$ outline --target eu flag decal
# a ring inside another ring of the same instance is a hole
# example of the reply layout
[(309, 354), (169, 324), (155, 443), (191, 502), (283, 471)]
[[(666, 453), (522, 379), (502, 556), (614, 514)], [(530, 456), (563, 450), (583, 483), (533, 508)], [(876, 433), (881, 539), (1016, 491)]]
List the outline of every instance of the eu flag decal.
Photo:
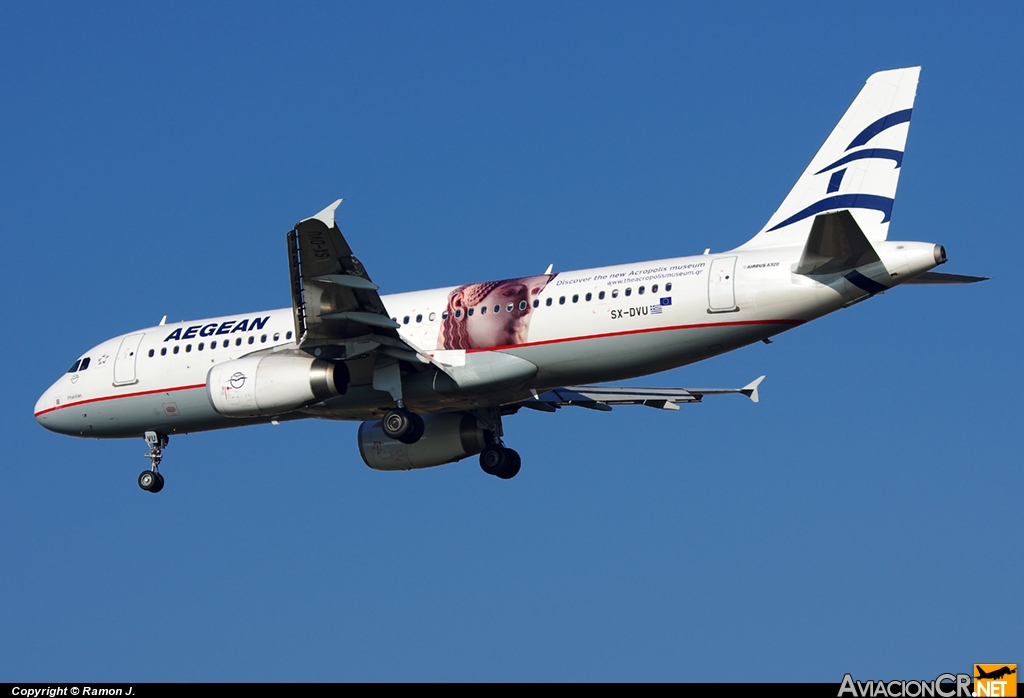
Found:
[(672, 305), (672, 301), (671, 297), (661, 297), (660, 300), (660, 305), (663, 306), (668, 306)]

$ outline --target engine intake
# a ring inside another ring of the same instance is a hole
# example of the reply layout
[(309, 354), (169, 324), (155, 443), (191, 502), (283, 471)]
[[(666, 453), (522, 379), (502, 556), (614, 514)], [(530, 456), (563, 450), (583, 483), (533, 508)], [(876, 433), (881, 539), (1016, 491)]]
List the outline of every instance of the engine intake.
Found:
[(391, 439), (384, 434), (380, 421), (366, 421), (361, 424), (358, 433), (358, 446), (364, 462), (372, 469), (386, 471), (405, 470), (430, 467), (457, 461), (480, 452), (493, 440), (491, 433), (480, 426), (476, 417), (466, 411), (424, 416), (424, 434), (415, 444), (407, 444)]
[(222, 415), (232, 417), (268, 416), (282, 413), (346, 393), (350, 374), (343, 363), (336, 364), (301, 354), (269, 354), (245, 357), (215, 365), (209, 371), (206, 384), (209, 400), (216, 411)]

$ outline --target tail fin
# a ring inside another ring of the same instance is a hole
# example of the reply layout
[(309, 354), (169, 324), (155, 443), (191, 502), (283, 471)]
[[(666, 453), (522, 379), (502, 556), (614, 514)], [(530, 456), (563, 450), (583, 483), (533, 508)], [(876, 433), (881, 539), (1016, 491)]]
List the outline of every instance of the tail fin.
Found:
[(920, 70), (920, 66), (874, 73), (869, 79), (778, 209), (759, 233), (739, 249), (744, 249), (805, 244), (816, 214), (850, 208), (869, 241), (885, 240), (899, 176)]

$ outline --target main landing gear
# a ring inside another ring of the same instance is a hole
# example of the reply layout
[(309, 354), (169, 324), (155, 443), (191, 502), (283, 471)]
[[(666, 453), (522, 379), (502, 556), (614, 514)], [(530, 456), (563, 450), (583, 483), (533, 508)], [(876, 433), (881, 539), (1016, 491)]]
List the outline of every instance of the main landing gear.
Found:
[(484, 448), (479, 457), (481, 469), (488, 475), (493, 475), (501, 479), (511, 479), (519, 472), (521, 465), (521, 459), (518, 452), (499, 443), (493, 443)]
[(419, 415), (412, 412), (401, 406), (387, 410), (382, 421), (382, 427), (385, 434), (390, 438), (410, 445), (416, 443), (423, 435), (425, 426), (423, 420)]
[(144, 456), (151, 460), (151, 468), (139, 474), (138, 483), (141, 489), (152, 493), (156, 493), (162, 490), (164, 485), (164, 479), (158, 470), (162, 457), (162, 449), (167, 447), (169, 441), (168, 436), (151, 431), (146, 431), (145, 439), (150, 448), (150, 452)]
[(519, 473), (521, 465), (521, 458), (517, 451), (507, 447), (502, 443), (503, 429), (500, 408), (493, 408), (485, 410), (479, 410), (475, 413), (481, 425), (493, 434), (493, 441), (482, 450), (479, 457), (480, 466), (484, 473), (506, 480), (513, 478)]

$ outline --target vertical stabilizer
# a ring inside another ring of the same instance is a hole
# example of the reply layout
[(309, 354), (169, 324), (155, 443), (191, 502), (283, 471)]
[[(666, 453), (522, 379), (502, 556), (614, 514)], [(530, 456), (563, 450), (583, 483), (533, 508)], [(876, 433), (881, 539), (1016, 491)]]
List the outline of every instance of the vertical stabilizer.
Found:
[(920, 66), (874, 73), (869, 79), (778, 209), (759, 233), (740, 248), (744, 249), (805, 244), (816, 215), (848, 208), (869, 242), (885, 240), (897, 187), (919, 75)]

